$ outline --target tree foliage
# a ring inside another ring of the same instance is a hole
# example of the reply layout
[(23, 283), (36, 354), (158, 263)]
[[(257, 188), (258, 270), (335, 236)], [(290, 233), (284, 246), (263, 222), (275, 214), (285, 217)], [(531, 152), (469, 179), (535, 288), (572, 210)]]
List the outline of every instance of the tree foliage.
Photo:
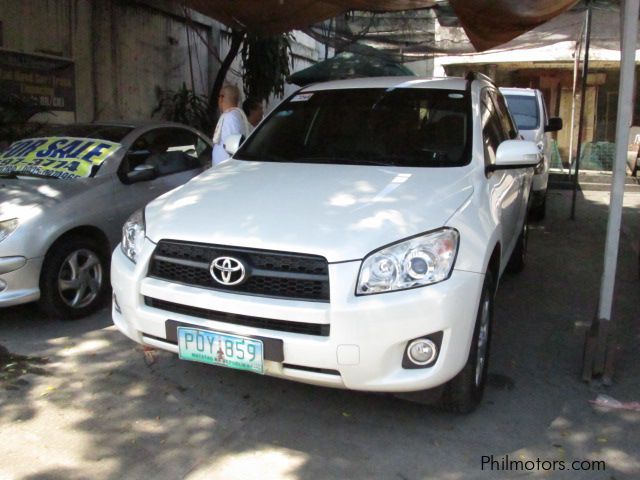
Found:
[(243, 42), (241, 52), (242, 64), (244, 72), (243, 80), (245, 96), (267, 101), (271, 94), (282, 97), (284, 93), (284, 85), (286, 77), (290, 74), (290, 67), (289, 54), (291, 50), (291, 36), (287, 34), (266, 37), (262, 37), (253, 33), (247, 33)]
[(231, 30), (230, 45), (229, 51), (222, 61), (214, 82), (209, 99), (210, 114), (212, 125), (216, 122), (218, 117), (217, 106), (218, 96), (224, 83), (227, 74), (231, 66), (241, 47), (246, 35), (245, 31)]
[(246, 96), (254, 97), (260, 100), (267, 100), (271, 94), (282, 96), (284, 92), (284, 83), (290, 72), (289, 68), (292, 36), (288, 33), (271, 37), (262, 37), (256, 34), (238, 30), (231, 30), (229, 38), (230, 46), (227, 54), (221, 63), (209, 97), (209, 113), (212, 125), (216, 123), (218, 117), (217, 106), (218, 95), (225, 81), (228, 72), (237, 54), (241, 55), (243, 70), (243, 88)]
[(161, 117), (166, 120), (182, 123), (193, 127), (203, 132), (207, 133), (211, 131), (212, 127), (208, 103), (206, 97), (198, 95), (187, 87), (184, 81), (181, 87), (178, 91), (164, 90), (156, 87), (156, 95), (158, 99), (158, 103), (156, 107), (152, 112), (152, 116), (160, 113)]

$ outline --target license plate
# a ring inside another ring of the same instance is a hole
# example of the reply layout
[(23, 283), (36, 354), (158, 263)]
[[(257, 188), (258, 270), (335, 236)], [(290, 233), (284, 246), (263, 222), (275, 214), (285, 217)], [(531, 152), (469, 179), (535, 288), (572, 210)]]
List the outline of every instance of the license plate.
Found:
[(177, 327), (179, 358), (182, 359), (259, 373), (263, 373), (263, 341), (244, 337), (219, 333), (212, 331), (183, 327)]

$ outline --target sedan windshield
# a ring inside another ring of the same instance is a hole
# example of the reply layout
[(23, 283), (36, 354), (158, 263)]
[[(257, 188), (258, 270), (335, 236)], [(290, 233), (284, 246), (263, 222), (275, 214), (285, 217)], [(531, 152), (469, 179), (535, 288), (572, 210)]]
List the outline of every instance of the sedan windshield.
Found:
[(438, 89), (398, 88), (394, 89), (344, 89), (299, 93), (282, 103), (245, 143), (234, 157), (240, 160), (275, 161), (302, 163), (354, 164), (420, 167), (454, 167), (469, 163), (469, 96), (463, 91)]
[(100, 138), (94, 138), (67, 136), (47, 136), (16, 141), (0, 154), (0, 175), (5, 177), (26, 176), (31, 176), (53, 178), (71, 178), (90, 177), (94, 176), (104, 161), (120, 147), (120, 143)]
[(79, 124), (71, 124), (69, 125), (63, 125), (47, 127), (42, 131), (37, 133), (42, 137), (75, 137), (105, 140), (117, 143), (121, 143), (125, 136), (134, 130), (134, 128), (126, 125)]

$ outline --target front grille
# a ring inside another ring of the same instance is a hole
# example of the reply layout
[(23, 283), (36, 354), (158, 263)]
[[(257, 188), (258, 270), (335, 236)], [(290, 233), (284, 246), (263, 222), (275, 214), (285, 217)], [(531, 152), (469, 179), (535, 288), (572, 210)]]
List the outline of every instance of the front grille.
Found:
[[(328, 262), (323, 257), (310, 255), (278, 252), (211, 245), (168, 240), (160, 240), (153, 255), (148, 276), (182, 284), (236, 293), (279, 298), (328, 302), (329, 298)], [(242, 284), (231, 286), (222, 285), (214, 280), (209, 270), (212, 260), (222, 256), (229, 256), (240, 260), (245, 266), (247, 278)]]
[(326, 324), (322, 324), (295, 322), (242, 315), (216, 311), (170, 302), (149, 297), (144, 297), (145, 305), (165, 311), (180, 314), (237, 325), (246, 326), (270, 330), (319, 336), (329, 336), (330, 332), (330, 325)]

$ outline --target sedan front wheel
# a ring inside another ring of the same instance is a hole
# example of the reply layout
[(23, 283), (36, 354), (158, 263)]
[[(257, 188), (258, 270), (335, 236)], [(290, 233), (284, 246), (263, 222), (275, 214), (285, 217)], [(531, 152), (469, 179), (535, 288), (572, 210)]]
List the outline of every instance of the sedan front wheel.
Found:
[(95, 311), (102, 305), (108, 285), (108, 268), (105, 254), (99, 244), (92, 239), (84, 239), (77, 237), (72, 237), (67, 239), (63, 239), (53, 246), (45, 259), (41, 276), (41, 293), (40, 306), (48, 315), (65, 319), (73, 319), (85, 316)]

